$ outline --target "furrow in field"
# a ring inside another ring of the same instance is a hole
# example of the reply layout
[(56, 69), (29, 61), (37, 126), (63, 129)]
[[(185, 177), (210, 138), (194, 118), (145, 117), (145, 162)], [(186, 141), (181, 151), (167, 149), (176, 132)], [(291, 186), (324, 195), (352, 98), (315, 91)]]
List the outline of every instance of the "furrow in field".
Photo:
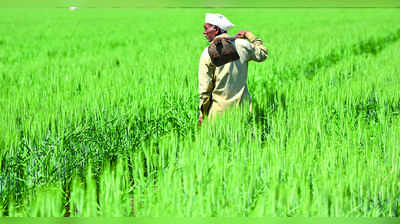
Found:
[(382, 37), (376, 38), (371, 38), (367, 40), (361, 41), (350, 46), (342, 46), (337, 49), (333, 49), (326, 55), (322, 56), (318, 56), (308, 62), (307, 63), (293, 66), (289, 66), (288, 70), (283, 70), (282, 72), (274, 71), (273, 72), (278, 74), (278, 75), (288, 79), (299, 78), (300, 75), (305, 75), (308, 79), (312, 79), (316, 73), (322, 70), (326, 69), (351, 56), (366, 55), (372, 55), (376, 56), (383, 50), (391, 44), (399, 40), (400, 40), (400, 29), (399, 29), (386, 35)]
[(349, 47), (343, 47), (338, 50), (334, 49), (327, 55), (322, 57), (318, 57), (314, 59), (298, 70), (303, 71), (307, 78), (312, 79), (319, 70), (327, 68), (332, 66), (338, 63), (339, 61), (344, 60), (351, 55), (359, 56), (357, 55), (365, 55), (370, 54), (375, 56), (391, 44), (399, 40), (400, 38), (400, 28), (398, 30), (387, 35), (383, 37), (377, 38), (373, 38), (354, 44)]

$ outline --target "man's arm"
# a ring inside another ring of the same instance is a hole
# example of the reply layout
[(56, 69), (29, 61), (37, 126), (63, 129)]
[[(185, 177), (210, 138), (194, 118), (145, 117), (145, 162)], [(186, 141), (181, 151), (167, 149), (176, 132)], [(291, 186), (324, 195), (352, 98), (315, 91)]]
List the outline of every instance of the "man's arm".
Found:
[(199, 107), (200, 111), (199, 124), (201, 124), (201, 122), (204, 116), (209, 114), (208, 113), (209, 109), (210, 108), (212, 99), (211, 100), (211, 95), (214, 88), (213, 76), (215, 66), (212, 63), (207, 50), (205, 50), (202, 54), (200, 60), (198, 75), (199, 92), (200, 98), (200, 102)]
[(239, 31), (236, 35), (240, 38), (245, 38), (249, 40), (251, 44), (251, 49), (249, 49), (250, 56), (251, 60), (258, 61), (256, 62), (261, 62), (267, 59), (268, 55), (268, 53), (267, 49), (261, 39), (257, 38), (252, 32), (244, 30), (245, 31)]

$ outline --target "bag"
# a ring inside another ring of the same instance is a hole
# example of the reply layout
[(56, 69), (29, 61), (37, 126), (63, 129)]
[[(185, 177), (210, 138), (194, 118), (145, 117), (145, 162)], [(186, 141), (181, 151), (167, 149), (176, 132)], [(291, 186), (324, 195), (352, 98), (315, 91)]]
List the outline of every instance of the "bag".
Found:
[(225, 64), (239, 59), (240, 57), (237, 52), (234, 46), (233, 45), (232, 40), (236, 40), (236, 37), (232, 37), (230, 38), (223, 38), (217, 39), (212, 42), (208, 48), (208, 52), (210, 57), (213, 64), (217, 66), (217, 67)]

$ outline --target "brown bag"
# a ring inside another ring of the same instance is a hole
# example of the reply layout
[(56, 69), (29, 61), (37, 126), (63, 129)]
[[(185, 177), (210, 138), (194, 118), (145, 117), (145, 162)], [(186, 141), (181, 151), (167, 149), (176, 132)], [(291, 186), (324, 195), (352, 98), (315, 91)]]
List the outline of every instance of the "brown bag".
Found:
[(208, 52), (210, 57), (213, 64), (217, 66), (217, 67), (225, 64), (239, 59), (240, 57), (237, 52), (234, 46), (233, 45), (232, 40), (236, 39), (236, 37), (232, 37), (230, 38), (223, 38), (217, 39), (212, 42), (208, 48)]

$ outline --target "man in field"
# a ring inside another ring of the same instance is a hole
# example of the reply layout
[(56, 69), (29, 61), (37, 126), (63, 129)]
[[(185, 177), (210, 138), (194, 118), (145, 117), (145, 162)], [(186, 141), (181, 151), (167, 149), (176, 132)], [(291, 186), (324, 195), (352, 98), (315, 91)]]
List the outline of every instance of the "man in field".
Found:
[[(249, 31), (243, 30), (237, 33), (235, 37), (240, 38), (231, 41), (240, 58), (237, 60), (218, 66), (213, 64), (208, 51), (208, 47), (204, 49), (200, 58), (199, 71), (198, 71), (200, 102), (199, 108), (201, 113), (198, 122), (200, 126), (205, 116), (214, 116), (221, 113), (228, 108), (233, 106), (237, 107), (240, 105), (252, 110), (251, 100), (247, 85), (248, 62), (252, 60), (259, 62), (264, 61), (268, 55), (267, 50), (262, 41)], [(217, 41), (223, 38), (229, 38), (227, 31), (235, 26), (227, 18), (219, 14), (211, 14), (207, 13), (206, 15), (203, 34), (209, 42)]]

